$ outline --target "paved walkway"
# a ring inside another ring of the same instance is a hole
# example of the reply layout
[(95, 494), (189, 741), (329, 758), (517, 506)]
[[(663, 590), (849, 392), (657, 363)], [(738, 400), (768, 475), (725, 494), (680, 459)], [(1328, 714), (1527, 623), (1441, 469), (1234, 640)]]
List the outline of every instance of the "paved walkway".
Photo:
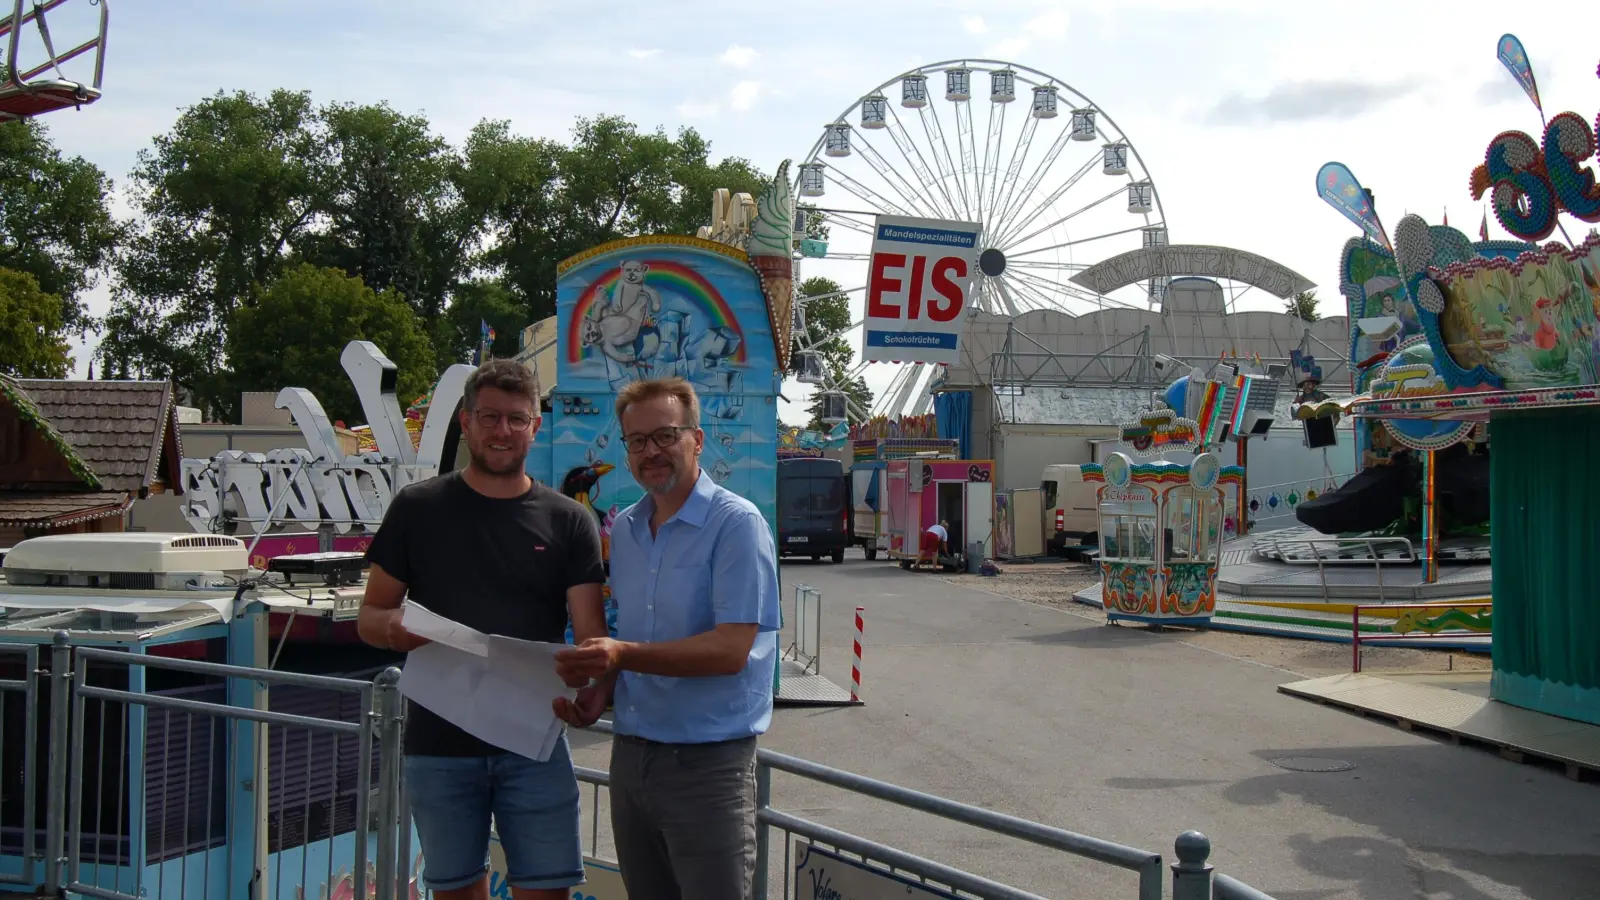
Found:
[[(764, 746), (914, 788), (1171, 855), (1172, 840), (1182, 829), (1198, 828), (1213, 838), (1215, 866), (1283, 900), (1564, 900), (1600, 896), (1600, 788), (1468, 748), (1451, 746), (1276, 693), (1276, 687), (1299, 676), (1132, 628), (1111, 628), (1070, 613), (967, 588), (852, 554), (843, 565), (785, 563), (786, 604), (796, 582), (810, 583), (825, 594), (823, 673), (847, 684), (855, 605), (867, 607), (862, 708), (780, 710)], [(773, 801), (786, 810), (1048, 896), (1132, 898), (1136, 880), (1127, 874), (779, 775)], [(1301, 772), (1272, 764), (1285, 757), (1341, 761), (1354, 767), (1335, 772)], [(605, 767), (609, 749), (595, 737), (576, 738), (578, 764)]]

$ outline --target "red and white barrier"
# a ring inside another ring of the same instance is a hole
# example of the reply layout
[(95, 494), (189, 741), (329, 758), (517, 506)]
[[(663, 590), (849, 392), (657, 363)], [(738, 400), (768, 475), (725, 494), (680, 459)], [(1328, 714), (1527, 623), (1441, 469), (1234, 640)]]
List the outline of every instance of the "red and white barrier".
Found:
[(856, 631), (854, 642), (854, 651), (852, 671), (851, 702), (859, 702), (861, 679), (862, 644), (864, 628), (864, 607), (857, 606), (855, 620)]

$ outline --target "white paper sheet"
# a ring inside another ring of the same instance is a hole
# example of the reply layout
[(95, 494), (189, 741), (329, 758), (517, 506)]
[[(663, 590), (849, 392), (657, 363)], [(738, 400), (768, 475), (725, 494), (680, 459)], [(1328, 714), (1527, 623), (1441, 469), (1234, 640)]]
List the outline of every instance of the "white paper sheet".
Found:
[(403, 622), (409, 631), (436, 641), (408, 653), (399, 687), (403, 695), (472, 735), (501, 748), (538, 761), (548, 761), (566, 726), (553, 712), (553, 702), (558, 695), (573, 699), (576, 694), (555, 673), (554, 654), (567, 645), (526, 641), (476, 631), (417, 607), (424, 614), (415, 620), (425, 631), (414, 629), (410, 602)]
[(412, 634), (480, 656), (488, 656), (489, 640), (483, 633), (437, 614), (408, 599), (403, 605), (402, 624)]

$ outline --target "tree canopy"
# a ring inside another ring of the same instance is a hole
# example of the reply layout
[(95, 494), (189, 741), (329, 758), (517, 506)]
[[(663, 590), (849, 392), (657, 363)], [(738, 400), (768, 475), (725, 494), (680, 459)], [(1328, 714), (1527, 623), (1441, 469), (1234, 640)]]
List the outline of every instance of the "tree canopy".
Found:
[[(648, 131), (614, 114), (578, 119), (565, 140), (517, 135), (507, 121), (481, 121), (457, 146), (436, 133), (427, 117), (378, 104), (316, 103), (307, 91), (220, 91), (181, 110), (170, 130), (153, 137), (126, 178), (128, 218), (119, 222), (111, 210), (112, 181), (87, 161), (62, 154), (35, 120), (0, 126), (0, 372), (64, 377), (70, 370), (69, 336), (99, 329), (96, 358), (105, 377), (171, 378), (211, 418), (235, 417), (241, 391), (301, 385), (317, 389), (332, 414), (354, 422), (361, 414), (337, 361), (342, 346), (354, 337), (372, 340), (400, 365), (402, 382), (424, 391), (444, 366), (472, 358), (483, 322), (495, 329), (494, 355), (514, 354), (522, 328), (554, 314), (557, 263), (602, 242), (648, 233), (691, 234), (706, 221), (715, 188), (759, 195), (771, 179), (744, 158), (713, 158), (711, 144), (694, 129)], [(864, 382), (847, 378), (855, 353), (839, 333), (851, 322), (843, 295), (812, 303), (807, 316), (829, 377), (863, 410), (872, 402)], [(112, 306), (98, 321), (83, 306), (83, 294), (108, 275)], [(833, 282), (813, 278), (800, 287), (807, 297), (839, 291)], [(808, 214), (808, 235), (827, 239), (820, 215)]]
[(434, 349), (416, 314), (393, 288), (378, 292), (338, 269), (320, 268), (302, 263), (286, 270), (271, 286), (235, 310), (225, 349), (232, 367), (230, 387), (240, 391), (276, 391), (287, 385), (308, 388), (319, 400), (331, 419), (355, 423), (363, 420), (359, 400), (340, 362), (340, 354), (351, 340), (369, 340), (398, 366), (397, 394), (403, 406), (433, 388), (435, 369)]
[(829, 427), (821, 421), (822, 411), (822, 389), (840, 390), (846, 394), (853, 408), (848, 416), (852, 421), (862, 417), (858, 414), (870, 411), (873, 395), (863, 378), (849, 376), (854, 360), (854, 351), (843, 334), (852, 323), (848, 297), (840, 285), (826, 277), (812, 277), (802, 281), (796, 292), (802, 298), (817, 298), (804, 302), (804, 331), (794, 336), (790, 357), (792, 370), (798, 372), (800, 349), (807, 346), (821, 358), (825, 382), (814, 394), (807, 408), (809, 430), (827, 431)]
[(0, 267), (32, 276), (38, 290), (55, 297), (61, 308), (55, 329), (61, 335), (86, 331), (94, 325), (83, 304), (82, 295), (95, 284), (96, 276), (106, 267), (121, 232), (111, 212), (110, 197), (113, 182), (98, 168), (79, 157), (65, 158), (53, 144), (44, 125), (32, 119), (0, 123)]
[(33, 274), (0, 268), (0, 374), (26, 378), (65, 378), (70, 368), (69, 347), (62, 335), (63, 304), (60, 297), (44, 292)]

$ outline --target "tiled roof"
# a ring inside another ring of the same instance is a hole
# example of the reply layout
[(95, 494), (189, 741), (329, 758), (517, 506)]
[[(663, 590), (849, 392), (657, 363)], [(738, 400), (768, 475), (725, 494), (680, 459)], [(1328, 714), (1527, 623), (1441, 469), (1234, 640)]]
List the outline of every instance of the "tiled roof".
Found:
[(16, 379), (19, 384), (56, 429), (93, 470), (106, 490), (137, 493), (155, 478), (167, 429), (174, 427), (172, 387), (167, 381), (81, 381)]
[(118, 514), (130, 506), (134, 498), (131, 493), (124, 491), (83, 491), (43, 493), (7, 491), (0, 493), (0, 525), (15, 527), (59, 527)]

